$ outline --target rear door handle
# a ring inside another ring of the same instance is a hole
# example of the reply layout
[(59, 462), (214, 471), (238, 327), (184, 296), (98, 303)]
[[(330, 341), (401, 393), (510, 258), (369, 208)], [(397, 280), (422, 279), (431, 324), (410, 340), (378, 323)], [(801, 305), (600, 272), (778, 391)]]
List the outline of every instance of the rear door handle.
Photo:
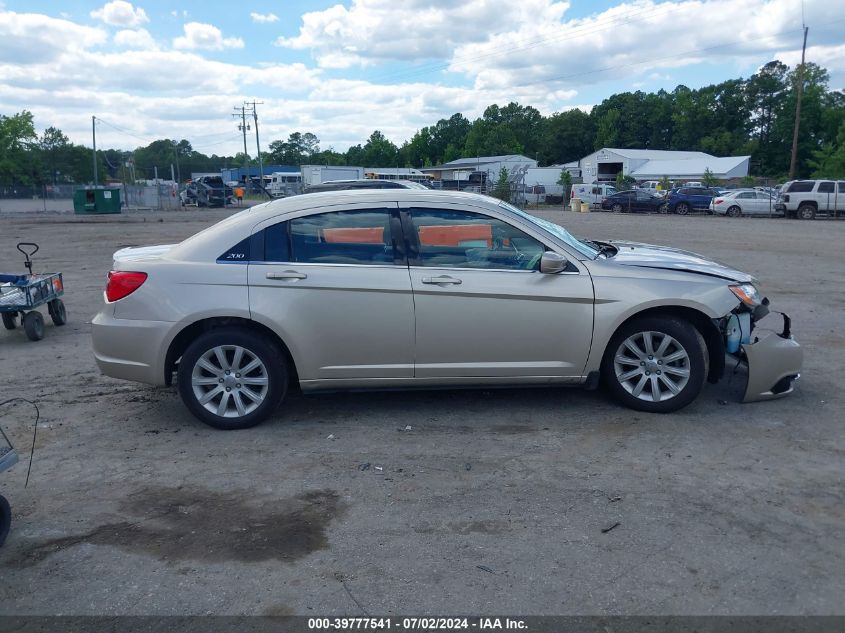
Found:
[(284, 271), (282, 272), (270, 272), (266, 274), (266, 279), (277, 280), (298, 280), (307, 278), (306, 274), (293, 271)]
[(423, 277), (421, 281), (425, 284), (444, 285), (459, 285), (463, 282), (461, 280), (445, 275), (441, 276), (435, 277)]

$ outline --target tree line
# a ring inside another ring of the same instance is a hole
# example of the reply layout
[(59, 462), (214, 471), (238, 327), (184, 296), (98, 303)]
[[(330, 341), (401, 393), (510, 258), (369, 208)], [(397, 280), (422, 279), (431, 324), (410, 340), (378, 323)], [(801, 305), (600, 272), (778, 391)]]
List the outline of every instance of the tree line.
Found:
[[(575, 109), (544, 116), (533, 106), (514, 103), (487, 106), (482, 116), (472, 121), (459, 112), (422, 129), (398, 146), (378, 130), (344, 152), (320, 148), (320, 139), (311, 132), (293, 132), (284, 140), (273, 140), (262, 154), (263, 164), (301, 165), (308, 164), (360, 165), (371, 167), (429, 167), (462, 157), (521, 154), (537, 159), (542, 166), (575, 161), (601, 147), (702, 151), (717, 155), (751, 155), (751, 174), (783, 179), (789, 168), (799, 71), (778, 61), (769, 62), (748, 79), (733, 79), (694, 90), (680, 84), (673, 90), (623, 92), (610, 96), (587, 113)], [(10, 116), (0, 116), (0, 183), (47, 184), (54, 182), (90, 182), (93, 176), (91, 149), (70, 142), (60, 130), (50, 126), (40, 137), (36, 134), (32, 114), (26, 111)], [(845, 178), (845, 92), (830, 89), (828, 70), (809, 62), (804, 67), (804, 84), (796, 176)], [(215, 172), (224, 168), (258, 164), (256, 158), (239, 153), (233, 156), (206, 155), (194, 149), (188, 140), (162, 139), (130, 152), (110, 148), (97, 153), (100, 178), (127, 179), (127, 173), (136, 179), (152, 178), (156, 166), (160, 177), (169, 177), (170, 165), (174, 163), (183, 180), (192, 172)]]

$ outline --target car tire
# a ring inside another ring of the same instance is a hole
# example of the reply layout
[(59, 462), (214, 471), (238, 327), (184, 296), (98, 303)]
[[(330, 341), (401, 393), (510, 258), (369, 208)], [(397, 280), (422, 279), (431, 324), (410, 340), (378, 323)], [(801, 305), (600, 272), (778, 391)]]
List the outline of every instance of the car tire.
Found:
[(613, 213), (622, 213), (623, 211), (623, 207), (621, 204), (617, 203), (613, 204), (611, 209)]
[(740, 207), (734, 205), (727, 209), (726, 215), (733, 218), (738, 217), (741, 215), (741, 211)]
[(40, 312), (36, 311), (30, 311), (25, 314), (23, 318), (23, 327), (28, 338), (32, 341), (37, 341), (43, 339), (44, 335), (44, 319)]
[(659, 214), (667, 214), (669, 209), (667, 203), (663, 203), (657, 209)]
[(2, 322), (5, 329), (10, 330), (16, 329), (17, 325), (17, 318), (18, 316), (16, 312), (2, 312)]
[[(179, 363), (177, 378), (178, 390), (183, 401), (194, 416), (214, 428), (225, 430), (245, 429), (259, 424), (272, 414), (287, 393), (288, 373), (283, 354), (276, 343), (264, 336), (243, 328), (227, 327), (211, 330), (197, 337), (185, 350)], [(238, 369), (248, 369), (242, 377)]]
[(689, 205), (685, 203), (679, 203), (675, 209), (675, 213), (679, 215), (686, 215), (689, 213), (690, 209)]
[(667, 413), (679, 410), (692, 402), (702, 390), (708, 371), (708, 359), (706, 345), (701, 335), (691, 323), (676, 318), (655, 316), (639, 318), (625, 324), (615, 333), (607, 347), (602, 363), (602, 378), (609, 392), (625, 406), (637, 410), (655, 413)]
[(804, 220), (813, 220), (816, 215), (816, 209), (813, 205), (805, 204), (798, 207), (796, 218)]
[(11, 521), (11, 508), (9, 502), (4, 496), (0, 495), (0, 548), (3, 545), (10, 531)]
[(48, 311), (55, 326), (64, 326), (67, 322), (67, 314), (65, 306), (61, 299), (56, 299), (48, 302)]

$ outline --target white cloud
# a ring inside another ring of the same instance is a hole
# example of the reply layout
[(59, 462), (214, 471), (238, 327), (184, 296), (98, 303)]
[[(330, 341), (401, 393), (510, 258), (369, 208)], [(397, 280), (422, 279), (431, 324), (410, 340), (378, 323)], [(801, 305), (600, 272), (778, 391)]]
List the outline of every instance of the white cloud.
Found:
[[(6, 12), (0, 10), (0, 68), (6, 63), (18, 67), (52, 62), (63, 55), (102, 44), (108, 39), (105, 30), (80, 25), (67, 20), (54, 18), (41, 14)], [(5, 76), (0, 71), (0, 77)]]
[(174, 38), (173, 43), (174, 48), (193, 50), (199, 49), (210, 50), (220, 50), (232, 48), (242, 48), (246, 45), (241, 38), (235, 37), (224, 38), (220, 29), (210, 24), (195, 22), (189, 22), (183, 26), (184, 35)]
[(384, 60), (406, 60), (447, 59), (460, 44), (486, 41), (490, 34), (514, 29), (523, 24), (545, 22), (558, 23), (570, 3), (551, 0), (467, 0), (451, 3), (433, 3), (429, 0), (407, 0), (399, 4), (392, 0), (354, 0), (350, 8), (337, 4), (324, 10), (304, 13), (298, 36), (289, 38), (281, 37), (275, 42), (278, 46), (296, 49), (310, 49), (321, 66), (338, 68)]
[(250, 15), (251, 18), (254, 23), (271, 23), (276, 22), (280, 19), (276, 14), (272, 13), (263, 14), (256, 12), (251, 12)]
[[(438, 3), (427, 0), (353, 0), (350, 7), (339, 4), (304, 14), (297, 36), (277, 38), (277, 46), (310, 51), (320, 67), (339, 69), (356, 65), (369, 66), (386, 61), (415, 62), (416, 66), (384, 76), (385, 81), (406, 81), (424, 77), (437, 78), (441, 72), (462, 73), (479, 88), (549, 84), (556, 89), (573, 89), (587, 83), (644, 76), (657, 71), (703, 63), (735, 63), (739, 60), (756, 60), (784, 46), (800, 46), (800, 31), (795, 26), (801, 15), (793, 0), (682, 0), (678, 3), (653, 0), (629, 0), (584, 18), (566, 19), (570, 3), (553, 0), (469, 0), (459, 3)], [(824, 25), (842, 18), (833, 2), (806, 0), (805, 12), (808, 23)], [(828, 38), (823, 43), (839, 43), (841, 37), (834, 28), (823, 34), (816, 30), (816, 37)]]
[(150, 50), (156, 48), (155, 41), (149, 32), (145, 29), (141, 28), (136, 30), (128, 29), (118, 31), (113, 38), (114, 43), (118, 46), (126, 48)]
[(135, 8), (131, 3), (124, 0), (112, 0), (99, 9), (90, 12), (91, 17), (101, 20), (107, 24), (115, 26), (130, 27), (136, 27), (144, 23), (150, 22), (143, 8)]
[[(809, 46), (806, 51), (806, 61), (814, 63), (825, 68), (829, 71), (831, 88), (841, 90), (845, 89), (845, 44), (833, 44), (831, 45)], [(799, 66), (801, 59), (801, 49), (779, 52), (773, 57), (791, 66)]]

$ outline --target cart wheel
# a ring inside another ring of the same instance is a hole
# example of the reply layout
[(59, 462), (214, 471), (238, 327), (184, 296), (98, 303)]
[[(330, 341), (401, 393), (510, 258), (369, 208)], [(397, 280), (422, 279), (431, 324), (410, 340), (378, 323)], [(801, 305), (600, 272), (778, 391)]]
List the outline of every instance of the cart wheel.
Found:
[(23, 325), (27, 336), (30, 340), (35, 341), (41, 340), (44, 336), (44, 322), (43, 317), (39, 311), (32, 311), (27, 313), (26, 313), (23, 319)]
[(61, 299), (54, 299), (48, 303), (48, 311), (55, 326), (64, 326), (67, 322), (67, 315), (65, 305)]
[(11, 520), (11, 510), (10, 505), (7, 499), (0, 494), (0, 546), (3, 545), (10, 530)]
[(17, 316), (18, 316), (16, 312), (2, 312), (2, 318), (3, 326), (8, 330), (14, 330), (17, 326)]

